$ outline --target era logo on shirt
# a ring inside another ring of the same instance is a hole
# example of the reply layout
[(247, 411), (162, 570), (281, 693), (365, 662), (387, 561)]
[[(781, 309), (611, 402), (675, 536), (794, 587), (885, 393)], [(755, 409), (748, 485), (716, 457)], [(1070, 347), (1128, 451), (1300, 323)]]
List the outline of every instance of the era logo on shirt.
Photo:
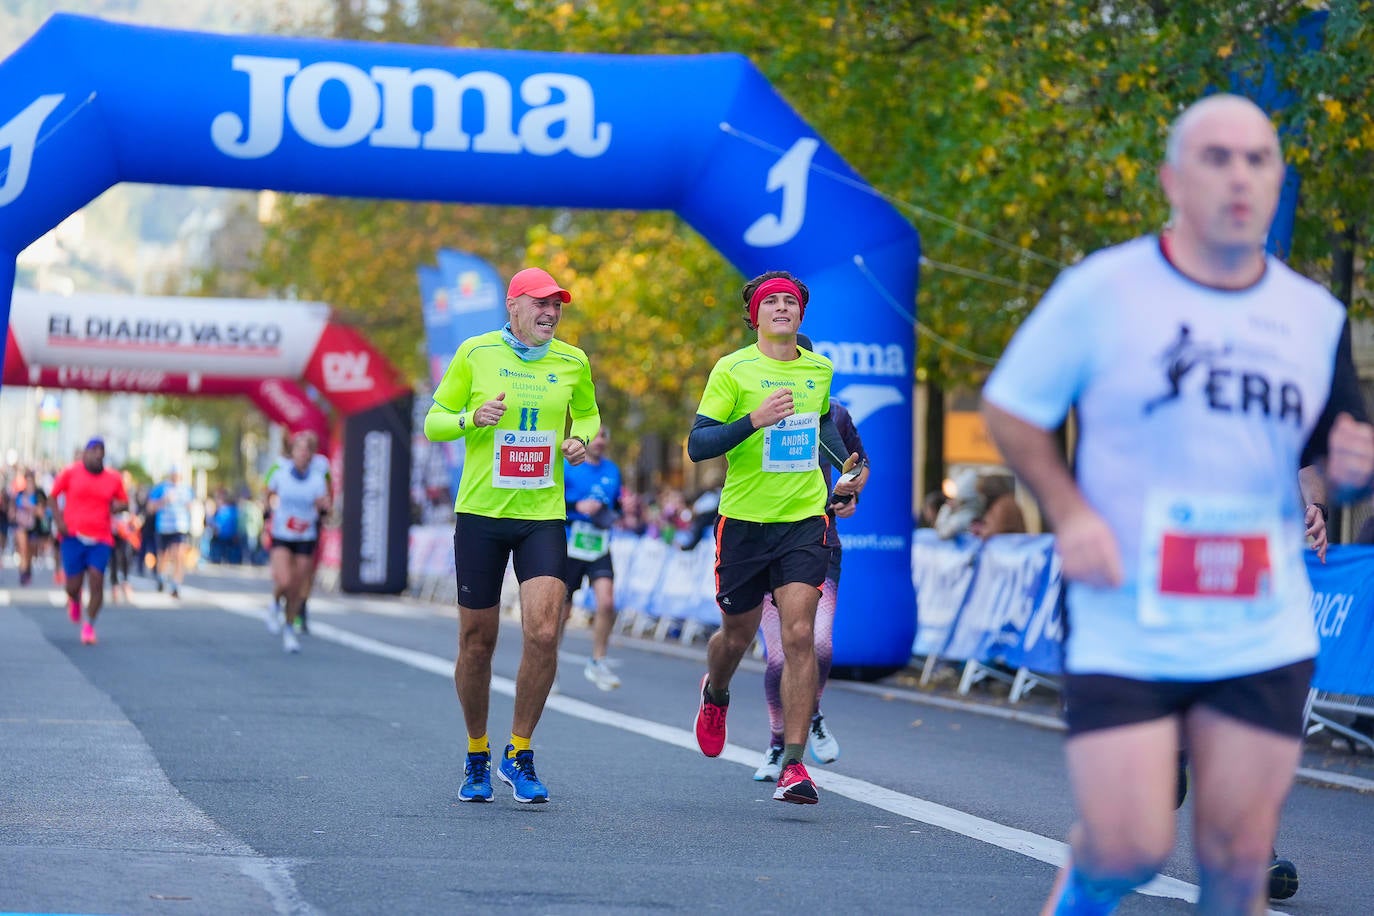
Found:
[(1159, 362), (1163, 365), (1167, 390), (1146, 402), (1142, 411), (1147, 417), (1158, 409), (1182, 398), (1184, 380), (1199, 366), (1204, 367), (1205, 379), (1201, 389), (1208, 410), (1223, 413), (1257, 414), (1283, 421), (1289, 420), (1301, 427), (1303, 414), (1302, 393), (1297, 384), (1290, 381), (1274, 382), (1260, 372), (1232, 368), (1224, 364), (1233, 355), (1231, 345), (1216, 346), (1199, 342), (1193, 337), (1190, 325), (1180, 324), (1177, 338), (1160, 354)]
[(375, 387), (375, 383), (369, 372), (369, 353), (364, 352), (335, 352), (323, 354), (321, 364), (325, 385), (328, 390), (335, 392), (351, 392), (368, 391)]

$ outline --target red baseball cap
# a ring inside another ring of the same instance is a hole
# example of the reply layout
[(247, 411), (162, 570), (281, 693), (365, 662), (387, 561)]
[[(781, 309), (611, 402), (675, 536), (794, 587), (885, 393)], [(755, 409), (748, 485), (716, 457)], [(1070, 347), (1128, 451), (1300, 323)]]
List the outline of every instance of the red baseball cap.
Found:
[(512, 299), (525, 294), (541, 299), (557, 294), (565, 304), (571, 302), (571, 293), (559, 286), (549, 273), (539, 268), (526, 268), (516, 273), (512, 278), (508, 287), (508, 298)]

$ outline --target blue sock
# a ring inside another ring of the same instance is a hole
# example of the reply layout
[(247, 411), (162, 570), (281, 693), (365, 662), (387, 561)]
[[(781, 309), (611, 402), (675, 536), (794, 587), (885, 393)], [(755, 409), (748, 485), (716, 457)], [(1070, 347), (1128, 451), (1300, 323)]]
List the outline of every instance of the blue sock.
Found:
[(1148, 880), (1152, 873), (1141, 879), (1123, 877), (1091, 879), (1085, 875), (1075, 866), (1070, 872), (1055, 910), (1055, 916), (1111, 916), (1122, 898), (1136, 887)]

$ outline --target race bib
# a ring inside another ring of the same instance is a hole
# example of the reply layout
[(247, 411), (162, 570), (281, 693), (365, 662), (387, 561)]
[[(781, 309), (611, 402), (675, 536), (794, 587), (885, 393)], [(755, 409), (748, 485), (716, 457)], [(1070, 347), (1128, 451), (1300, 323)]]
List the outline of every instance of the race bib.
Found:
[(570, 558), (582, 561), (594, 561), (605, 555), (609, 550), (609, 532), (583, 520), (577, 520), (570, 524), (567, 548), (567, 553)]
[(1146, 499), (1141, 546), (1139, 620), (1146, 628), (1220, 628), (1232, 623), (1264, 619), (1278, 612), (1280, 589), (1278, 553), (1281, 537), (1280, 515), (1274, 500), (1255, 497), (1202, 496), (1152, 491)]
[(556, 432), (552, 430), (520, 431), (513, 430), (500, 430), (496, 432), (494, 452), (493, 487), (509, 489), (539, 489), (553, 486), (553, 463), (555, 448)]
[(762, 469), (766, 472), (802, 472), (814, 470), (819, 466), (819, 413), (811, 412), (787, 417), (764, 429)]

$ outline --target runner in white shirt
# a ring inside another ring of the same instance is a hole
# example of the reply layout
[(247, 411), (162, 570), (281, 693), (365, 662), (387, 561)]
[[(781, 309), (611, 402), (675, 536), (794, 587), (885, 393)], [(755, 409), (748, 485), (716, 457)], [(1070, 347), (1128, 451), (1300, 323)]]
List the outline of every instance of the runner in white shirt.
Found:
[[(290, 443), (290, 463), (273, 467), (266, 481), (268, 499), (271, 504), (270, 528), (272, 541), (270, 563), (274, 583), (273, 606), (268, 611), (267, 624), (270, 631), (281, 634), (284, 652), (298, 653), (301, 648), (293, 628), (311, 584), (321, 516), (331, 511), (332, 499), (326, 468), (316, 461), (317, 438), (313, 432), (305, 431), (293, 436)], [(279, 606), (284, 612), (284, 622), (278, 611)]]
[[(1203, 913), (1247, 913), (1262, 900), (1279, 813), (1300, 757), (1303, 706), (1317, 649), (1303, 559), (1304, 506), (1297, 485), (1299, 467), (1321, 457), (1334, 495), (1353, 496), (1374, 476), (1374, 428), (1367, 423), (1349, 357), (1345, 310), (1331, 296), (1263, 252), (1285, 171), (1275, 130), (1257, 106), (1237, 97), (1218, 94), (1191, 106), (1173, 125), (1161, 179), (1173, 213), (1166, 231), (1100, 252), (1063, 274), (1019, 331), (983, 391), (988, 428), (1015, 471), (1033, 488), (1056, 532), (1067, 588), (1067, 760), (1078, 819), (1070, 835), (1073, 863), (1051, 892), (1047, 914), (1110, 914), (1120, 898), (1151, 877), (1171, 854), (1175, 830), (1173, 809), (1180, 727), (1189, 747), (1197, 804), (1194, 836)], [(1072, 475), (1052, 436), (1072, 406), (1077, 409), (1079, 441)]]

